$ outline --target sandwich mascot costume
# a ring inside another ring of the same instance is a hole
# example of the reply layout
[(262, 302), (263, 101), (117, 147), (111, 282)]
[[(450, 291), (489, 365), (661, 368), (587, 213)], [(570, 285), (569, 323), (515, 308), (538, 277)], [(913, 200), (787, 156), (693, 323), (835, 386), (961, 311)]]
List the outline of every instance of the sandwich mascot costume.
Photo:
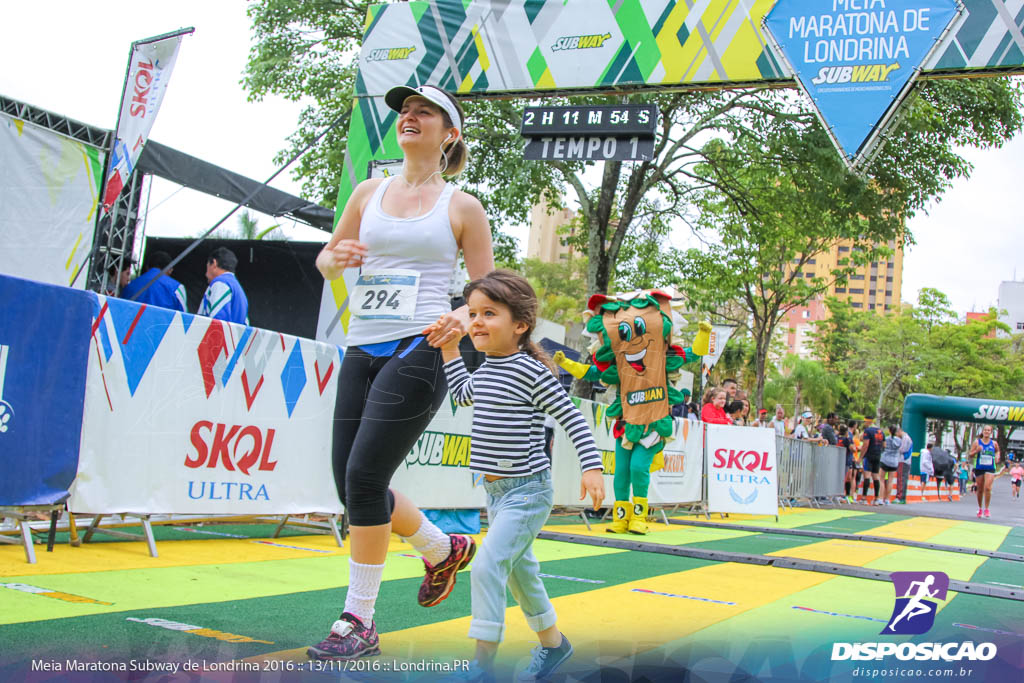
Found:
[(672, 386), (682, 366), (708, 353), (711, 325), (703, 321), (690, 349), (673, 346), (671, 338), (672, 324), (669, 295), (656, 289), (613, 296), (599, 294), (591, 297), (588, 303), (590, 317), (585, 327), (598, 338), (591, 348), (591, 364), (577, 363), (559, 352), (554, 355), (554, 361), (576, 378), (618, 387), (617, 395), (606, 414), (617, 419), (612, 429), (615, 440), (615, 466), (613, 484), (616, 499), (613, 522), (606, 530), (613, 533), (646, 534), (650, 473), (664, 467), (663, 451), (666, 442), (672, 438), (673, 424), (670, 407), (685, 401), (686, 394)]

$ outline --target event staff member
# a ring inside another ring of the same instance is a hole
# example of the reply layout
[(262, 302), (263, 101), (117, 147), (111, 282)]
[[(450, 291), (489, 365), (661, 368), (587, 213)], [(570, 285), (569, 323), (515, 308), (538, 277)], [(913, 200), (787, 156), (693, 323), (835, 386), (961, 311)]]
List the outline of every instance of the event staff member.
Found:
[(203, 296), (198, 315), (241, 324), (248, 325), (248, 303), (247, 298), (235, 275), (238, 261), (234, 253), (225, 247), (219, 247), (211, 252), (207, 258), (206, 275), (209, 285)]
[(120, 296), (125, 299), (136, 301), (140, 303), (186, 312), (186, 294), (184, 286), (179, 282), (170, 276), (174, 269), (168, 269), (166, 273), (161, 275), (162, 270), (172, 262), (171, 256), (163, 251), (157, 251), (148, 255), (146, 261), (149, 268), (144, 273), (133, 280), (123, 289)]
[(385, 94), (385, 103), (400, 114), (396, 124), (397, 140), (406, 158), (400, 175), (360, 182), (348, 200), (331, 239), (317, 257), (317, 267), (328, 281), (340, 277), (346, 268), (361, 267), (359, 282), (350, 296), (353, 315), (347, 334), (348, 345), (339, 375), (334, 422), (332, 463), (338, 494), (349, 516), (351, 549), (349, 583), (343, 612), (325, 640), (307, 650), (310, 658), (348, 660), (379, 653), (379, 639), (373, 616), (392, 530), (407, 539), (425, 559), (426, 575), (419, 592), (419, 604), (430, 607), (444, 600), (454, 586), (456, 572), (468, 565), (476, 549), (471, 537), (441, 533), (404, 495), (388, 489), (392, 477), (436, 412), (447, 394), (440, 345), (452, 329), (462, 336), (469, 327), (468, 307), (450, 311), (449, 284), (461, 249), (470, 278), (478, 279), (494, 269), (489, 223), (479, 200), (445, 182), (443, 176), (456, 176), (464, 167), (469, 153), (463, 139), (464, 114), (451, 95), (434, 86), (396, 87)]

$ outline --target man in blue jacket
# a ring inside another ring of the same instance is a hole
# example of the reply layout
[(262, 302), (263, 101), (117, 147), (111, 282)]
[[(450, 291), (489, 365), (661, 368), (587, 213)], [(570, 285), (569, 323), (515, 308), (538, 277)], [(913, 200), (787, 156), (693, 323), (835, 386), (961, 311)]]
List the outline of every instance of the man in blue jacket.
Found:
[(186, 298), (184, 286), (169, 275), (174, 269), (169, 269), (165, 275), (160, 275), (161, 271), (173, 261), (170, 255), (162, 251), (157, 251), (147, 256), (146, 263), (148, 269), (124, 287), (121, 293), (121, 298), (183, 312), (186, 312)]
[(224, 247), (219, 247), (209, 254), (207, 261), (206, 276), (209, 284), (197, 314), (216, 319), (248, 325), (248, 304), (246, 296), (234, 273), (238, 262), (237, 258), (232, 251)]

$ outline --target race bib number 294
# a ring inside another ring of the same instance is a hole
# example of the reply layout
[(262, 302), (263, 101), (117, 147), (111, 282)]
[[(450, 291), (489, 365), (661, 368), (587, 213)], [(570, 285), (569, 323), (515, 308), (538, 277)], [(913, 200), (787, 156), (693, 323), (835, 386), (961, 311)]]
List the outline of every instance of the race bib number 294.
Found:
[(361, 273), (351, 296), (351, 305), (355, 316), (365, 319), (413, 320), (415, 315), (420, 273), (414, 270), (402, 269), (386, 269), (369, 273)]

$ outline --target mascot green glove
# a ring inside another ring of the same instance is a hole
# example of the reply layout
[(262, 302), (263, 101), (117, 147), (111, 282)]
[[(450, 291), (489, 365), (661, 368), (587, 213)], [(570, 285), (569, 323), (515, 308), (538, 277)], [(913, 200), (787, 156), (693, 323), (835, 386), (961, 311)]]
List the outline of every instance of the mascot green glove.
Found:
[(658, 290), (613, 296), (593, 295), (587, 306), (592, 315), (586, 329), (598, 337), (589, 365), (572, 361), (559, 352), (554, 355), (554, 361), (576, 378), (617, 387), (617, 395), (606, 415), (617, 418), (612, 430), (616, 440), (613, 486), (616, 498), (613, 523), (605, 530), (614, 533), (646, 534), (647, 530), (648, 495), (650, 473), (664, 467), (663, 449), (673, 432), (671, 406), (684, 402), (686, 396), (671, 385), (678, 377), (681, 366), (708, 352), (711, 325), (703, 321), (691, 347), (684, 349), (671, 343), (670, 296)]

